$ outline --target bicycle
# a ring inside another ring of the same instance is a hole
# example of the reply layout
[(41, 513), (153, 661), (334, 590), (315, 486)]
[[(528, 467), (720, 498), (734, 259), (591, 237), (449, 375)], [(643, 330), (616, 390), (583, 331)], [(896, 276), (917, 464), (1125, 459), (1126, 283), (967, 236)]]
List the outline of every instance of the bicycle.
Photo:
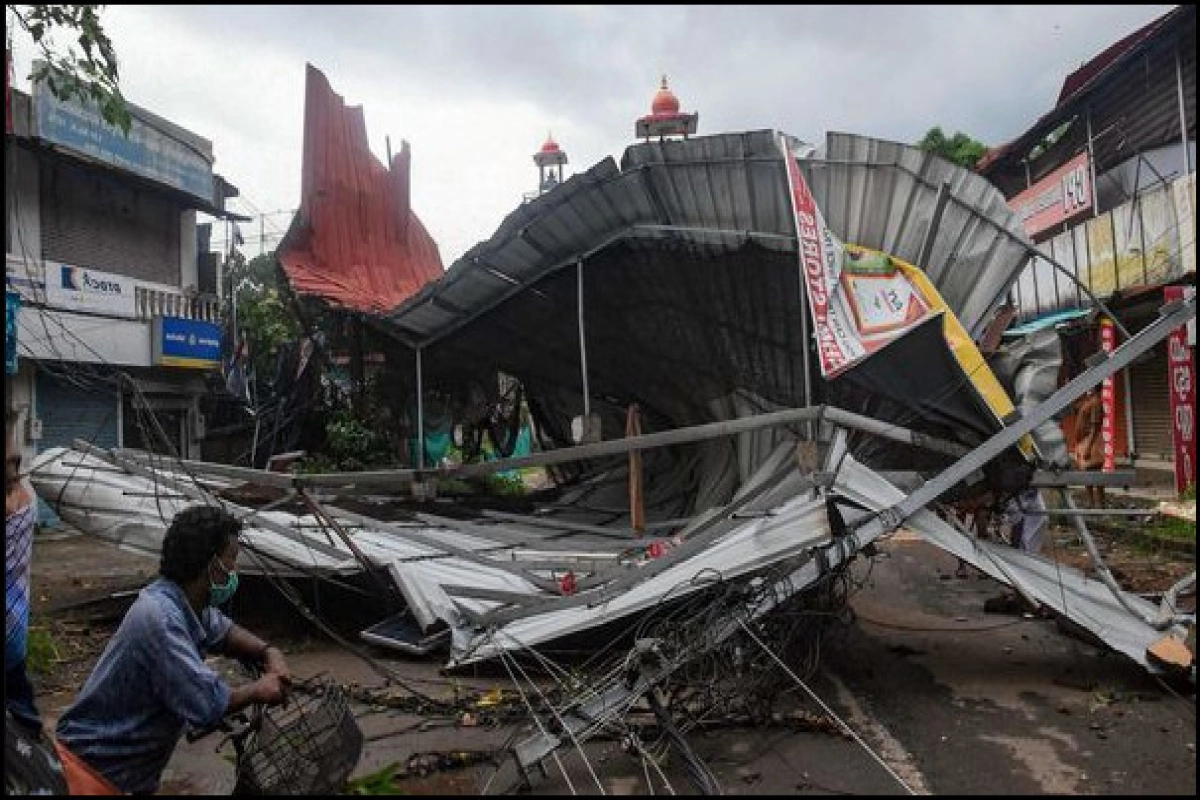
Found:
[(340, 793), (361, 756), (364, 737), (352, 713), (347, 693), (338, 684), (321, 676), (292, 683), (286, 703), (270, 707), (260, 704), (226, 718), (214, 728), (185, 734), (190, 743), (220, 731), (227, 733), (217, 745), (218, 751), (228, 743), (234, 744), (236, 780), (232, 795), (292, 795)]
[[(230, 715), (211, 728), (184, 733), (190, 743), (219, 732), (227, 734), (217, 745), (218, 751), (229, 742), (234, 746), (235, 785), (231, 795), (330, 794), (340, 793), (362, 754), (364, 737), (351, 711), (347, 692), (333, 681), (319, 676), (293, 683), (286, 703), (270, 707), (260, 704)], [(6, 709), (5, 740), (5, 794), (70, 794), (61, 756), (51, 735), (29, 731), (14, 720)]]

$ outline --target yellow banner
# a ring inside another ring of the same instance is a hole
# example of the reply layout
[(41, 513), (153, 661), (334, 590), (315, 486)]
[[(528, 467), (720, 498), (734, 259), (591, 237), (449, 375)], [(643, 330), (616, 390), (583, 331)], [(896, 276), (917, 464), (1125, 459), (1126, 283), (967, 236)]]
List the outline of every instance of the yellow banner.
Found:
[[(922, 270), (900, 259), (869, 248), (846, 244), (845, 249), (856, 257), (872, 256), (889, 260), (920, 293), (932, 313), (942, 312), (943, 334), (951, 351), (979, 395), (1001, 424), (1014, 410), (1013, 402), (989, 366), (971, 337)], [(1028, 457), (1033, 457), (1032, 439), (1027, 435), (1021, 440), (1020, 449)]]

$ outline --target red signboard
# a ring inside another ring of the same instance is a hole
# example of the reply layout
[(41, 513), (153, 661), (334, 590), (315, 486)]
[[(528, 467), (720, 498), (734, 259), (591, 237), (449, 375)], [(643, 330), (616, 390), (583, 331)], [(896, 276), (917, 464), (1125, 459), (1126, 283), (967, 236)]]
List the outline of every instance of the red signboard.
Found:
[[(1196, 398), (1194, 357), (1188, 341), (1187, 325), (1174, 329), (1168, 340), (1168, 383), (1174, 450), (1176, 491), (1182, 492), (1196, 481), (1195, 402)], [(1185, 291), (1194, 292), (1194, 287), (1168, 286), (1164, 288), (1164, 300), (1168, 303), (1185, 298)]]
[(878, 350), (934, 313), (934, 302), (925, 295), (901, 262), (878, 253), (880, 260), (856, 248), (846, 248), (827, 226), (784, 136), (780, 133), (778, 143), (784, 157), (798, 240), (799, 261), (814, 326), (822, 375), (830, 379)]
[[(1103, 380), (1101, 391), (1101, 402), (1103, 417), (1102, 424), (1103, 470), (1107, 472), (1115, 471), (1115, 382), (1111, 375)], [(1102, 316), (1099, 323), (1102, 351), (1111, 355), (1116, 345), (1115, 329), (1112, 320)]]
[(1074, 219), (1092, 208), (1093, 198), (1088, 157), (1084, 151), (1007, 202), (1021, 220), (1026, 233), (1032, 237), (1041, 232)]

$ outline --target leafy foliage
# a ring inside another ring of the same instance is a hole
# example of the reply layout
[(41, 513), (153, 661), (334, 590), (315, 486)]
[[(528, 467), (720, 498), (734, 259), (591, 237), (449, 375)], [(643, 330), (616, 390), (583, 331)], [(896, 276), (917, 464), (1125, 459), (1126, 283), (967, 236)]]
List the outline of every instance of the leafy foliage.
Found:
[(330, 412), (325, 428), (325, 443), (322, 452), (306, 457), (300, 468), (301, 472), (312, 473), (343, 471), (359, 471), (367, 469), (390, 468), (401, 466), (397, 455), (384, 434), (377, 428), (358, 418), (349, 406), (342, 406)]
[[(274, 368), (274, 353), (282, 343), (298, 340), (300, 333), (300, 327), (286, 300), (285, 288), (279, 280), (277, 263), (271, 254), (257, 256), (247, 261), (241, 253), (234, 251), (226, 262), (225, 268), (232, 287), (231, 295), (236, 299), (237, 326), (245, 335), (248, 341), (251, 366), (259, 376), (270, 376)], [(232, 318), (232, 308), (227, 313), (227, 318)]]
[(987, 152), (988, 147), (982, 143), (961, 132), (957, 132), (951, 137), (947, 138), (940, 126), (935, 126), (929, 130), (916, 146), (925, 151), (934, 153), (952, 162), (968, 169), (973, 169), (978, 161)]
[(401, 762), (392, 762), (375, 772), (352, 779), (348, 782), (346, 793), (350, 795), (401, 795), (405, 793), (401, 787), (396, 783), (396, 775), (402, 768)]
[[(42, 81), (58, 99), (66, 101), (76, 97), (96, 104), (106, 122), (128, 134), (131, 124), (131, 116), (119, 87), (119, 68), (115, 50), (100, 21), (101, 5), (10, 5), (5, 7), (18, 25), (28, 33), (39, 50), (43, 61), (36, 65), (30, 77), (35, 81)], [(71, 43), (63, 46), (58, 42), (56, 33), (72, 38)]]

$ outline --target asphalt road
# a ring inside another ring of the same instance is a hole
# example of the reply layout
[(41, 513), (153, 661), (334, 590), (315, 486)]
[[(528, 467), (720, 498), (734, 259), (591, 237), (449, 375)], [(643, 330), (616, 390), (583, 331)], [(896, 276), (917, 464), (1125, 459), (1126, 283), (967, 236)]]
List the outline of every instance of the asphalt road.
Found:
[[(1194, 686), (1158, 682), (1132, 661), (1065, 634), (1052, 619), (984, 612), (984, 601), (1003, 593), (1003, 586), (982, 577), (955, 578), (955, 559), (913, 538), (899, 535), (882, 544), (878, 558), (857, 561), (854, 573), (862, 588), (850, 599), (856, 621), (824, 641), (817, 676), (778, 697), (778, 710), (818, 716), (828, 709), (855, 734), (838, 733), (837, 723), (805, 731), (791, 725), (692, 732), (687, 741), (726, 794), (1194, 794), (1196, 779)], [(477, 726), (455, 720), (427, 721), (389, 709), (356, 704), (356, 715), (367, 739), (356, 777), (405, 762), (416, 753), (485, 752), (529, 735), (529, 724)], [(535, 794), (630, 794), (699, 793), (678, 756), (664, 761), (661, 774), (623, 750), (620, 741), (596, 739), (584, 747), (587, 759), (565, 747), (525, 789)], [(284, 646), (296, 675), (327, 674), (342, 682), (371, 688), (383, 682), (367, 663), (302, 626), (278, 624), (270, 635)], [(163, 791), (184, 794), (227, 793), (234, 779), (228, 751), (211, 738), (180, 746), (166, 773)], [(395, 781), (405, 794), (471, 794), (516, 792), (518, 778), (510, 758)], [(374, 648), (372, 654), (430, 694), (447, 693), (454, 687), (509, 688), (503, 674), (443, 675), (440, 659), (412, 660)], [(78, 539), (38, 544), (34, 582), (56, 571), (84, 581), (89, 570), (110, 570), (114, 561)], [(62, 691), (39, 698), (50, 723), (71, 693)], [(255, 626), (279, 611), (256, 604), (250, 621)]]

